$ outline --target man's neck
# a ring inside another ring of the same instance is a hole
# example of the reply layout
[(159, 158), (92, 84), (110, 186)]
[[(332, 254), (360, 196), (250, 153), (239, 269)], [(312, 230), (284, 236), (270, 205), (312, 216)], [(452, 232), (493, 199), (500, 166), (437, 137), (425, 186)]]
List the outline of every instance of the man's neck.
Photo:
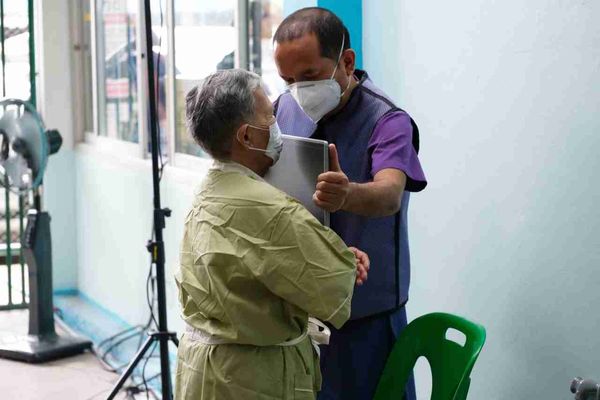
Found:
[(259, 167), (248, 160), (245, 159), (241, 157), (236, 157), (232, 156), (232, 158), (227, 162), (234, 163), (235, 163), (243, 167), (244, 167), (257, 175), (261, 177), (267, 172), (265, 171), (259, 171)]

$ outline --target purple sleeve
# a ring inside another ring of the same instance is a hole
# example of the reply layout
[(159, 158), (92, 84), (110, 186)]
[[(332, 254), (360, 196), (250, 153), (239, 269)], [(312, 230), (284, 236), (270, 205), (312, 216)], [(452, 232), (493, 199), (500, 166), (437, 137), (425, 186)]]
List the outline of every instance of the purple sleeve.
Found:
[(403, 171), (407, 175), (406, 191), (417, 192), (423, 190), (427, 184), (427, 182), (416, 151), (413, 145), (412, 139), (413, 131), (410, 116), (402, 111), (395, 111), (385, 115), (377, 122), (369, 142), (368, 148), (371, 155), (371, 172), (372, 176), (383, 169), (392, 168)]

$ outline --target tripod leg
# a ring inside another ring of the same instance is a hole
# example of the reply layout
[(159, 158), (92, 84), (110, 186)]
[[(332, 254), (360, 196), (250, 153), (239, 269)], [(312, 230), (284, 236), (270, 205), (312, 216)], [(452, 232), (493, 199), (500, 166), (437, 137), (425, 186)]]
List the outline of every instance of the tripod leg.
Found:
[(112, 400), (118, 393), (121, 389), (123, 385), (133, 372), (135, 368), (146, 352), (157, 338), (151, 335), (146, 341), (143, 346), (138, 352), (127, 368), (122, 374), (117, 383), (108, 397), (107, 400)]

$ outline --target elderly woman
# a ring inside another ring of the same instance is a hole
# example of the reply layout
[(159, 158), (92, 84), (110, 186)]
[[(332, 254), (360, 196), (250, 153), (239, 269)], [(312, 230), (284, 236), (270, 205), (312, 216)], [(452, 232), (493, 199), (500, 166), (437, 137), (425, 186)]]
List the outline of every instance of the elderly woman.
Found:
[(190, 91), (186, 99), (186, 115), (189, 130), (198, 144), (215, 159), (214, 167), (209, 171), (196, 196), (186, 220), (181, 252), (181, 263), (177, 278), (182, 314), (188, 328), (179, 344), (175, 391), (177, 399), (210, 400), (249, 400), (314, 399), (321, 383), (317, 352), (307, 333), (309, 314), (340, 328), (349, 317), (354, 284), (365, 280), (369, 257), (356, 249), (348, 248), (332, 230), (323, 226), (299, 203), (267, 183), (261, 178), (279, 157), (282, 147), (282, 139), (269, 101), (256, 74), (242, 70), (226, 70), (211, 75), (199, 86)]

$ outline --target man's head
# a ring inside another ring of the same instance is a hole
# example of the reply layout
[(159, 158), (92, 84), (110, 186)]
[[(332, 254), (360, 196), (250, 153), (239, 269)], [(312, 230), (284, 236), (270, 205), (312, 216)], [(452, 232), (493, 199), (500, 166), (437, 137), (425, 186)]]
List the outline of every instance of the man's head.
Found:
[(347, 29), (339, 18), (328, 10), (316, 7), (300, 9), (287, 17), (279, 26), (274, 36), (275, 48), (274, 56), (280, 76), (290, 85), (300, 82), (326, 80), (333, 77), (340, 87), (345, 96), (349, 98), (349, 91), (345, 90), (350, 86), (355, 68), (355, 53), (350, 47), (350, 37)]
[(349, 32), (340, 19), (333, 13), (327, 9), (316, 7), (311, 7), (298, 10), (290, 15), (282, 21), (274, 35), (274, 42), (278, 44), (289, 42), (300, 39), (307, 35), (314, 35), (318, 45), (320, 56), (328, 58), (336, 63), (339, 56), (342, 40), (344, 43), (343, 51), (351, 48)]
[(236, 69), (219, 71), (207, 77), (202, 83), (191, 90), (186, 97), (186, 116), (188, 129), (197, 143), (214, 158), (223, 161), (235, 161), (246, 166), (262, 176), (273, 163), (273, 159), (266, 155), (265, 151), (268, 147), (270, 139), (269, 127), (274, 123), (273, 108), (263, 89), (260, 76), (248, 71)]

